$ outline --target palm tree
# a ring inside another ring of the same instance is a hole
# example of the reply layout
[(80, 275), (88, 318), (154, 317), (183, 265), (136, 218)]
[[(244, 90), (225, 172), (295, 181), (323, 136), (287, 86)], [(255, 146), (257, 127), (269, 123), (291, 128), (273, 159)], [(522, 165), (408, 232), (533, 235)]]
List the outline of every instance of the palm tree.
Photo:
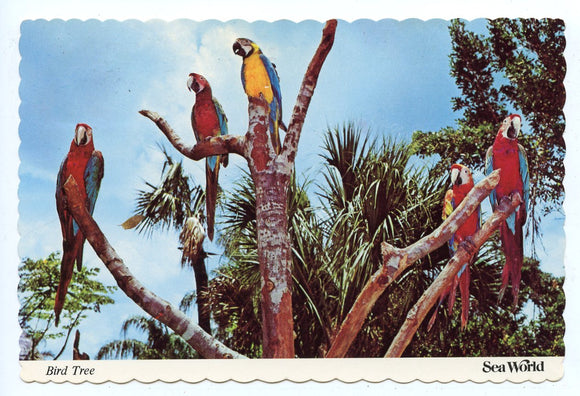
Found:
[(204, 233), (202, 223), (205, 219), (203, 213), (205, 194), (202, 188), (198, 185), (192, 186), (190, 177), (185, 173), (181, 161), (175, 161), (164, 148), (159, 146), (165, 157), (163, 165), (161, 180), (157, 185), (145, 181), (147, 188), (138, 192), (135, 214), (122, 225), (125, 229), (134, 228), (151, 236), (154, 229), (168, 230), (172, 228), (180, 232), (179, 240), (182, 246), (182, 267), (188, 266), (193, 268), (196, 285), (198, 312), (198, 323), (205, 331), (210, 332), (210, 315), (201, 292), (207, 288), (208, 282), (208, 276), (205, 264), (206, 253), (203, 248)]
[[(413, 242), (435, 227), (443, 192), (443, 179), (431, 180), (424, 169), (413, 167), (410, 162), (412, 151), (407, 145), (385, 141), (380, 144), (363, 137), (361, 131), (350, 123), (345, 128), (328, 131), (324, 144), (326, 166), (317, 193), (324, 206), (320, 208), (312, 207), (307, 191), (312, 183), (292, 181), (288, 196), (289, 229), (293, 250), (293, 300), (296, 354), (301, 357), (323, 356), (330, 345), (334, 334), (360, 291), (381, 262), (379, 246), (383, 240), (403, 246)], [(246, 174), (234, 187), (224, 206), (223, 235), (222, 239), (229, 262), (218, 270), (218, 275), (210, 282), (208, 299), (218, 327), (217, 336), (234, 348), (251, 351), (259, 357), (260, 339), (252, 336), (260, 330), (259, 298), (260, 280), (256, 251), (255, 203), (251, 178)], [(382, 329), (391, 326), (391, 312), (388, 317), (377, 311), (363, 331), (364, 337), (353, 350), (359, 356), (377, 356), (376, 348), (386, 348)], [(421, 293), (420, 289), (408, 296), (401, 289), (409, 289), (408, 284), (420, 280), (424, 288), (428, 286), (430, 278), (421, 265), (397, 284), (394, 296), (405, 298), (395, 304), (397, 313), (411, 306)], [(431, 260), (442, 261), (445, 255), (441, 252)], [(398, 318), (401, 323), (408, 308)]]
[[(329, 130), (324, 139), (324, 158), (326, 162), (326, 172), (320, 195), (324, 205), (326, 219), (331, 219), (327, 233), (328, 270), (336, 284), (338, 304), (333, 314), (335, 331), (339, 327), (363, 287), (382, 264), (380, 242), (385, 241), (394, 246), (405, 247), (431, 232), (438, 224), (440, 217), (440, 206), (444, 191), (444, 178), (430, 178), (427, 168), (413, 164), (413, 150), (409, 145), (388, 139), (369, 140), (369, 135), (353, 124), (348, 124), (340, 128)], [(446, 252), (442, 248), (417, 264), (395, 282), (378, 301), (350, 350), (351, 356), (377, 356), (386, 349), (409, 309), (431, 282), (436, 268), (443, 264)]]
[[(123, 340), (112, 341), (99, 349), (96, 359), (125, 359), (129, 358), (136, 359), (194, 359), (199, 357), (196, 351), (181, 337), (170, 331), (165, 325), (150, 317), (134, 316), (123, 322), (122, 331)], [(128, 332), (132, 329), (138, 331), (146, 335), (145, 340), (133, 339), (127, 339)]]

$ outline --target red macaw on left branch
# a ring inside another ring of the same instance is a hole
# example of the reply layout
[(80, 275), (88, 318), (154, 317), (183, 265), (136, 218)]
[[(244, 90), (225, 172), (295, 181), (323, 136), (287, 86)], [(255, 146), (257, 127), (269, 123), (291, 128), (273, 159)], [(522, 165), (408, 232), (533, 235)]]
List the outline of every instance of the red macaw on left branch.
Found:
[[(191, 111), (191, 123), (194, 134), (198, 142), (214, 137), (228, 134), (227, 118), (223, 109), (217, 99), (213, 97), (211, 87), (206, 78), (199, 74), (194, 73), (190, 73), (187, 83), (187, 88), (195, 93), (196, 99)], [(206, 203), (207, 234), (210, 240), (213, 240), (215, 212), (218, 188), (218, 180), (220, 164), (227, 168), (228, 162), (228, 154), (210, 156), (206, 158), (206, 193), (205, 197)]]
[(94, 148), (92, 128), (88, 125), (80, 123), (75, 127), (75, 135), (71, 143), (69, 151), (61, 166), (57, 177), (56, 200), (57, 211), (59, 216), (63, 238), (63, 254), (61, 262), (61, 268), (60, 279), (56, 293), (54, 310), (56, 315), (55, 323), (58, 327), (60, 314), (62, 310), (75, 263), (79, 272), (82, 268), (83, 248), (85, 238), (68, 209), (63, 190), (63, 186), (69, 177), (73, 177), (80, 189), (81, 193), (84, 197), (87, 210), (92, 216), (104, 172), (104, 162), (102, 153)]

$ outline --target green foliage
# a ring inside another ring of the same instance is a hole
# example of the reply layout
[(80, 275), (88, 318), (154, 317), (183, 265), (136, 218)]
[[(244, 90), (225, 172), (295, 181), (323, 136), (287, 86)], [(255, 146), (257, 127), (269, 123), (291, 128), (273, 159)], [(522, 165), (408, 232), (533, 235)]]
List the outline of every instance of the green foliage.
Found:
[[(379, 245), (383, 240), (400, 247), (409, 245), (434, 230), (441, 222), (441, 204), (445, 188), (445, 178), (432, 177), (433, 168), (417, 167), (414, 146), (386, 140), (372, 140), (354, 124), (328, 130), (324, 140), (322, 157), (326, 162), (320, 183), (314, 190), (322, 205), (314, 208), (308, 197), (313, 185), (292, 180), (288, 198), (289, 226), (293, 251), (293, 306), (296, 355), (302, 357), (321, 357), (325, 355), (338, 328), (365, 284), (381, 264)], [(563, 353), (563, 296), (560, 279), (541, 272), (536, 261), (527, 259), (524, 267), (520, 303), (513, 315), (507, 299), (498, 304), (497, 298), (504, 261), (496, 234), (483, 246), (471, 268), (470, 317), (466, 330), (460, 330), (460, 298), (450, 317), (442, 307), (434, 326), (429, 333), (424, 323), (405, 352), (405, 356), (497, 356)], [(218, 338), (231, 347), (251, 357), (261, 357), (260, 278), (257, 257), (254, 188), (250, 176), (245, 174), (234, 186), (224, 205), (223, 240), (228, 263), (220, 267), (210, 285), (208, 295)], [(411, 308), (434, 280), (449, 259), (448, 248), (444, 246), (416, 264), (395, 281), (378, 300), (349, 351), (348, 356), (372, 357), (383, 356)], [(533, 304), (537, 313), (531, 321), (527, 314)]]
[[(33, 360), (48, 356), (58, 358), (66, 346), (72, 330), (80, 324), (82, 320), (86, 318), (89, 311), (100, 312), (101, 306), (114, 303), (114, 300), (109, 297), (117, 288), (113, 286), (105, 286), (95, 279), (101, 269), (83, 267), (81, 271), (75, 271), (70, 285), (61, 316), (61, 325), (58, 329), (54, 325), (54, 300), (60, 276), (60, 266), (61, 262), (60, 253), (51, 253), (46, 259), (34, 260), (28, 258), (24, 259), (19, 268), (20, 279), (18, 289), (20, 302), (19, 317), (19, 322), (23, 332), (30, 342), (30, 347), (23, 355), (24, 360)], [(64, 343), (60, 351), (56, 354), (50, 352), (44, 355), (38, 348), (44, 341), (59, 339), (65, 337)]]
[[(96, 359), (126, 359), (130, 358), (135, 359), (194, 359), (199, 357), (196, 351), (181, 337), (175, 334), (171, 331), (165, 325), (150, 317), (134, 316), (123, 322), (121, 332), (124, 339), (113, 341), (100, 348)], [(141, 340), (127, 337), (130, 330), (136, 331), (145, 335), (145, 340)]]
[(142, 219), (137, 226), (138, 232), (145, 232), (150, 235), (155, 228), (165, 229), (173, 228), (180, 231), (187, 220), (190, 216), (201, 216), (202, 210), (205, 200), (205, 194), (199, 185), (191, 186), (190, 177), (183, 171), (182, 161), (175, 161), (164, 148), (160, 147), (165, 157), (160, 184), (156, 185), (149, 182), (145, 182), (147, 189), (138, 191), (137, 202), (135, 212)]
[[(190, 176), (186, 174), (181, 161), (175, 161), (164, 148), (159, 146), (165, 157), (160, 182), (156, 185), (145, 181), (147, 188), (138, 192), (137, 202), (134, 216), (124, 223), (129, 223), (133, 219), (138, 219), (137, 226), (138, 232), (145, 232), (150, 236), (155, 229), (167, 230), (172, 228), (180, 232), (180, 238), (182, 254), (181, 267), (189, 266), (193, 269), (195, 276), (197, 295), (202, 295), (198, 292), (207, 289), (208, 276), (205, 264), (207, 254), (203, 248), (204, 233), (201, 224), (204, 220), (203, 209), (205, 205), (205, 191), (198, 185), (193, 185)], [(210, 332), (210, 317), (202, 297), (197, 299), (198, 309), (198, 323), (205, 331)]]
[[(401, 246), (415, 241), (437, 225), (443, 191), (443, 180), (430, 180), (425, 169), (413, 167), (410, 162), (412, 153), (406, 145), (388, 141), (378, 143), (363, 136), (353, 124), (327, 132), (323, 157), (328, 162), (323, 175), (324, 185), (317, 186), (317, 194), (324, 204), (322, 208), (312, 207), (307, 191), (309, 182), (298, 183), (294, 177), (291, 182), (288, 197), (289, 230), (293, 251), (293, 302), (295, 341), (295, 353), (301, 357), (321, 357), (329, 347), (333, 336), (361, 289), (381, 263), (379, 243), (386, 240)], [(224, 204), (223, 230), (225, 250), (229, 263), (220, 268), (216, 277), (210, 282), (209, 295), (213, 317), (217, 325), (217, 336), (230, 347), (255, 358), (261, 355), (261, 335), (259, 302), (260, 292), (259, 266), (257, 262), (254, 187), (251, 178), (246, 174), (235, 185)], [(377, 327), (358, 343), (355, 353), (362, 356), (373, 356), (374, 346), (385, 347), (382, 331), (387, 326), (382, 316)], [(409, 297), (408, 306), (414, 302)]]
[(531, 182), (531, 217), (534, 232), (538, 232), (542, 215), (560, 207), (563, 199), (564, 156), (565, 148), (563, 136), (565, 125), (563, 110), (565, 99), (564, 79), (566, 70), (564, 54), (565, 42), (563, 21), (558, 19), (502, 19), (488, 20), (487, 33), (479, 35), (467, 30), (465, 21), (453, 20), (450, 27), (452, 50), (450, 57), (451, 72), (462, 95), (453, 99), (453, 109), (463, 113), (457, 128), (447, 127), (435, 132), (415, 132), (413, 136), (414, 146), (420, 156), (439, 155), (440, 161), (435, 170), (436, 175), (446, 171), (453, 162), (461, 161), (474, 170), (482, 170), (486, 151), (492, 144), (501, 121), (511, 110), (523, 115), (525, 129), (519, 140), (528, 153)]
[[(522, 270), (523, 286), (520, 292), (520, 304), (514, 316), (507, 306), (497, 306), (496, 298), (499, 285), (494, 282), (488, 282), (490, 302), (487, 298), (479, 299), (481, 292), (472, 295), (470, 318), (463, 332), (460, 328), (460, 310), (454, 311), (451, 317), (441, 314), (439, 320), (429, 333), (423, 324), (405, 353), (409, 356), (564, 356), (564, 323), (562, 314), (564, 309), (563, 278), (559, 278), (543, 272), (539, 268), (539, 264), (536, 260), (526, 259)], [(500, 267), (488, 268), (484, 270), (491, 270), (499, 277)], [(472, 267), (481, 271), (481, 265), (486, 263), (479, 261)]]

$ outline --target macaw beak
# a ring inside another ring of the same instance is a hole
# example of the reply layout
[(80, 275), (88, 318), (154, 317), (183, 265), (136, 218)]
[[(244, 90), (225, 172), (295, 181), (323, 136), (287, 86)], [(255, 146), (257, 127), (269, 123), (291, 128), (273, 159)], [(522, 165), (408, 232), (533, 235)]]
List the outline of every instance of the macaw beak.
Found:
[(246, 55), (244, 50), (242, 46), (239, 42), (240, 41), (235, 41), (232, 48), (233, 48), (233, 52), (237, 55), (244, 57)]
[(74, 137), (75, 142), (78, 146), (85, 145), (88, 141), (88, 132), (85, 126), (81, 125), (78, 125), (75, 131), (75, 139)]
[(453, 168), (451, 171), (451, 185), (461, 185), (462, 183), (462, 181), (460, 175), (460, 170), (456, 168)]
[(511, 139), (516, 139), (520, 131), (521, 125), (521, 119), (518, 117), (514, 117), (511, 121), (507, 131), (507, 137)]
[(203, 89), (198, 82), (196, 78), (196, 74), (192, 72), (189, 76), (187, 84), (188, 89), (193, 92), (197, 94), (198, 93)]

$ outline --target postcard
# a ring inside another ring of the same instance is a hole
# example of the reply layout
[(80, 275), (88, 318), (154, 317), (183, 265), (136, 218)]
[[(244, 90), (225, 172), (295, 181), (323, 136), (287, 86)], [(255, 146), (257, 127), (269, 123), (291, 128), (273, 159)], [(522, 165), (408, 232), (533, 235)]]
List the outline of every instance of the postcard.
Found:
[(169, 20), (27, 19), (20, 24), (18, 241), (20, 378), (27, 383), (225, 382), (356, 381), (512, 383), (558, 381), (564, 376), (565, 335), (564, 200), (567, 65), (565, 51), (568, 31), (565, 18), (515, 18), (261, 21)]

